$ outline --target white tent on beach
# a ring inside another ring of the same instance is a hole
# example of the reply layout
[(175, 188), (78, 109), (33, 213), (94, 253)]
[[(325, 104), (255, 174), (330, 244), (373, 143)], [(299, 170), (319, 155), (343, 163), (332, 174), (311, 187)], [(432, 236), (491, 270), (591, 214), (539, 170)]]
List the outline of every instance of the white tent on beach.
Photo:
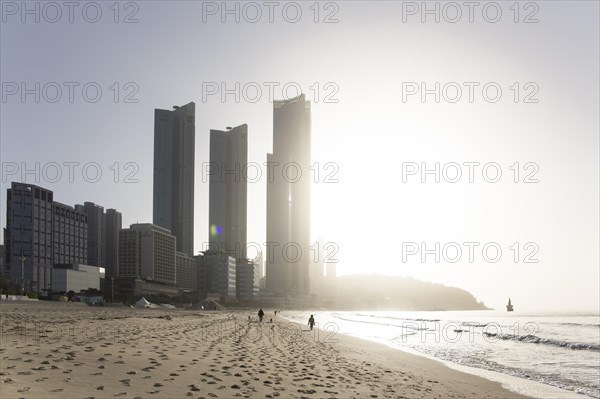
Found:
[(148, 301), (143, 297), (135, 303), (135, 307), (142, 307), (146, 308), (151, 307), (151, 303)]

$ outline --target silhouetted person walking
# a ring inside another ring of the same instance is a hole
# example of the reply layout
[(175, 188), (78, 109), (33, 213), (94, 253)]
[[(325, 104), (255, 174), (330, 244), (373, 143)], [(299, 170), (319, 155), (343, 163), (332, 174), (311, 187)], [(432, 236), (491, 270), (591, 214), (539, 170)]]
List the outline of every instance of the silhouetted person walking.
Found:
[(315, 321), (313, 315), (311, 315), (308, 321), (308, 325), (309, 325), (311, 330), (313, 330), (313, 325), (314, 327)]
[(264, 316), (264, 312), (261, 307), (258, 312), (259, 322), (262, 322), (262, 320)]

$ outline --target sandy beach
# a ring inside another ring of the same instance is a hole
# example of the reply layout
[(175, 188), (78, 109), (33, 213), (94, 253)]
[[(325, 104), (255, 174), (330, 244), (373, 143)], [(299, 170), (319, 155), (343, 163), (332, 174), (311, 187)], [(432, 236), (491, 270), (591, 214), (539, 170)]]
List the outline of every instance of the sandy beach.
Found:
[(450, 369), (441, 363), (359, 339), (325, 331), (310, 331), (307, 326), (290, 323), (267, 310), (266, 322), (259, 324), (254, 311), (215, 312), (107, 307), (90, 307), (83, 304), (47, 302), (25, 303), (1, 302), (0, 397), (6, 398), (271, 398), (526, 398), (502, 388), (500, 384)]

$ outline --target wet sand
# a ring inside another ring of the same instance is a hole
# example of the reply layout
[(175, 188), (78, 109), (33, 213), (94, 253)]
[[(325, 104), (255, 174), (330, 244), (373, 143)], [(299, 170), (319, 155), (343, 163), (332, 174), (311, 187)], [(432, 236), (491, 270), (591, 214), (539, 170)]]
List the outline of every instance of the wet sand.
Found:
[(438, 362), (392, 349), (385, 346), (351, 337), (315, 330), (275, 317), (269, 322), (272, 312), (267, 312), (266, 322), (259, 324), (254, 311), (213, 312), (154, 309), (95, 307), (79, 304), (50, 302), (22, 303), (5, 301), (0, 303), (1, 323), (0, 362), (0, 398), (15, 398), (341, 398), (499, 398), (516, 399), (525, 397), (505, 390), (497, 383), (451, 369)]

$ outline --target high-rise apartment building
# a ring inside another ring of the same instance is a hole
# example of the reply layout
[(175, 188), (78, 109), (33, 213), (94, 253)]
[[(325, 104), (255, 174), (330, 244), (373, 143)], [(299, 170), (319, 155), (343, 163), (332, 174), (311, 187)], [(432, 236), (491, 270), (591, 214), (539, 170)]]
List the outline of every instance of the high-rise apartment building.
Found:
[(155, 109), (154, 132), (154, 176), (153, 199), (153, 223), (169, 230), (177, 239), (177, 251), (193, 256), (194, 228), (194, 179), (195, 157), (195, 104), (192, 102), (184, 106), (175, 106), (172, 111)]
[(119, 232), (122, 227), (122, 214), (114, 209), (107, 209), (104, 215), (104, 240), (105, 246), (104, 263), (106, 278), (114, 277), (117, 276), (119, 256), (118, 257), (119, 241)]
[[(268, 167), (267, 198), (267, 242), (275, 246), (274, 255), (267, 258), (266, 269), (267, 289), (277, 294), (304, 297), (309, 294), (310, 213), (310, 196), (311, 120), (310, 102), (306, 101), (303, 94), (293, 99), (274, 102), (273, 125), (273, 152), (267, 155), (267, 160), (272, 167)], [(289, 247), (295, 247), (288, 251)]]
[(122, 226), (122, 217), (120, 213), (114, 209), (109, 209), (105, 212), (103, 207), (90, 202), (85, 202), (84, 205), (76, 205), (75, 210), (86, 213), (88, 224), (87, 257), (88, 257), (86, 264), (101, 267), (105, 269), (105, 276), (109, 278), (117, 275), (118, 253), (118, 239), (119, 231)]
[(225, 131), (210, 130), (210, 164), (209, 195), (209, 244), (211, 249), (224, 251), (236, 259), (242, 259), (246, 257), (247, 221), (247, 158), (248, 148), (247, 125), (243, 124), (234, 128), (229, 128)]
[(75, 209), (80, 212), (84, 212), (87, 216), (88, 226), (87, 257), (85, 264), (95, 266), (104, 267), (105, 261), (104, 256), (105, 252), (104, 221), (104, 208), (91, 202), (85, 202), (84, 205), (76, 205)]

